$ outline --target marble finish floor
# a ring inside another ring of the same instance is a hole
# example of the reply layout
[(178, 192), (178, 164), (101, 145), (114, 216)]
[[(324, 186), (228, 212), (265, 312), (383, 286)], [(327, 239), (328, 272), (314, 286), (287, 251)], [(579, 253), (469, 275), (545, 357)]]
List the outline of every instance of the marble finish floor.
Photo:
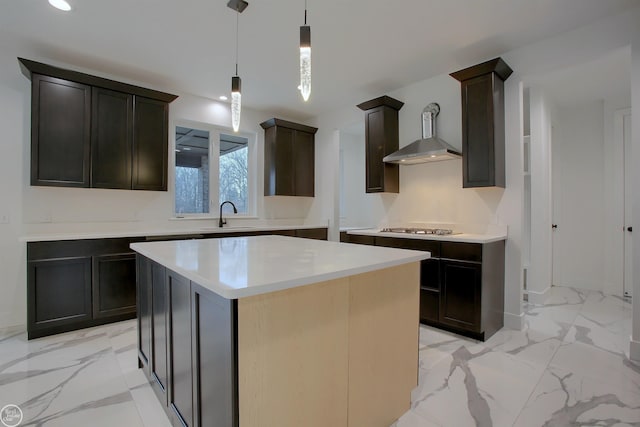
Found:
[[(421, 327), (419, 384), (412, 394), (411, 410), (399, 419), (392, 427), (467, 426), (640, 426), (640, 368), (627, 359), (631, 329), (631, 304), (619, 298), (568, 288), (553, 288), (545, 306), (525, 306), (526, 327), (523, 331), (501, 330), (486, 342), (479, 342), (427, 327)], [(0, 329), (0, 406), (18, 404), (24, 413), (23, 426), (119, 426), (170, 427), (169, 422), (141, 371), (137, 369), (136, 321), (127, 321), (110, 325), (28, 341), (23, 330)]]
[(525, 329), (521, 331), (503, 329), (485, 342), (470, 340), (429, 327), (422, 327), (420, 338), (420, 370), (419, 385), (412, 395), (411, 409), (392, 427), (469, 426), (640, 426), (640, 367), (629, 361), (628, 357), (632, 315), (631, 303), (621, 298), (606, 296), (601, 293), (568, 288), (554, 287), (544, 305), (525, 305)]

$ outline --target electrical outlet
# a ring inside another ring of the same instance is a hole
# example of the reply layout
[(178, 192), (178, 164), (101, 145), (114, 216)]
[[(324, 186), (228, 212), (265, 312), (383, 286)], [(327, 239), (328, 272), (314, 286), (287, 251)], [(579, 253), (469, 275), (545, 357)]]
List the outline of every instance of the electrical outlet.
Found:
[(9, 224), (10, 222), (10, 218), (9, 214), (0, 214), (0, 224)]

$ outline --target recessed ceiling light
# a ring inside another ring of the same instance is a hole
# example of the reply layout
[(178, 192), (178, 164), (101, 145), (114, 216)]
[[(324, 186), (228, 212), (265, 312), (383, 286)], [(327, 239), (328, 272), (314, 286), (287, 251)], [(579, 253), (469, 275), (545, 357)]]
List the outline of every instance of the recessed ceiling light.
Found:
[(58, 9), (64, 11), (70, 11), (71, 7), (69, 3), (65, 0), (48, 0), (49, 4)]
[(228, 99), (228, 97), (224, 95), (222, 95), (218, 98), (223, 101), (229, 100)]

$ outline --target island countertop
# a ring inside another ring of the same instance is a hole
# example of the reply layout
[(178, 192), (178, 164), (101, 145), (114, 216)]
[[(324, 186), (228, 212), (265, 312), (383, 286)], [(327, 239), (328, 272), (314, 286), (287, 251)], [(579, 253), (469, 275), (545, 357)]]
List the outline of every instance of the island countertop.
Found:
[(429, 258), (429, 252), (340, 243), (282, 236), (252, 236), (242, 237), (133, 243), (131, 248), (142, 255), (209, 289), (224, 298), (233, 299), (263, 294), (392, 267)]

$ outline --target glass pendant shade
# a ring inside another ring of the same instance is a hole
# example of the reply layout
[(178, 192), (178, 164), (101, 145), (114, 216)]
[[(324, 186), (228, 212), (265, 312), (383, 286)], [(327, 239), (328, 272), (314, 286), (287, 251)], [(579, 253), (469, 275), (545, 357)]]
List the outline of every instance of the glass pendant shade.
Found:
[(300, 90), (304, 101), (308, 101), (311, 91), (311, 45), (310, 26), (305, 25), (300, 27)]
[(231, 108), (231, 112), (232, 124), (234, 132), (238, 132), (240, 123), (241, 109), (241, 80), (239, 76), (232, 77)]

